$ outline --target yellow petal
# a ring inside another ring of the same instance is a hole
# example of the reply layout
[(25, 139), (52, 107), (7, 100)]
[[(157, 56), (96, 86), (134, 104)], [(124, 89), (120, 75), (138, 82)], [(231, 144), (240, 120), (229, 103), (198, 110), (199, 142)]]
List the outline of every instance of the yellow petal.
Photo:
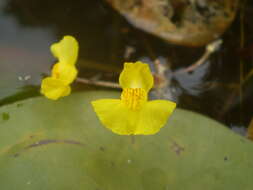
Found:
[(140, 111), (133, 111), (127, 108), (120, 100), (112, 99), (103, 99), (97, 100), (92, 102), (93, 107), (99, 119), (104, 126), (112, 131), (117, 134), (122, 135), (149, 135), (157, 133), (160, 129), (162, 127), (166, 124), (168, 118), (176, 107), (176, 105), (174, 102), (163, 100), (156, 100), (147, 102)]
[(41, 89), (41, 93), (47, 97), (49, 99), (56, 100), (60, 98), (61, 97), (66, 96), (70, 94), (71, 90), (70, 86), (64, 84), (61, 80), (55, 79), (51, 77), (48, 77), (42, 80)]
[(161, 128), (166, 124), (167, 120), (172, 113), (176, 106), (176, 103), (170, 101), (164, 100), (155, 100), (153, 101), (149, 101), (145, 104), (140, 112), (138, 123), (135, 131), (134, 134), (137, 135), (143, 134), (144, 135), (149, 135), (157, 133), (160, 129)]
[(70, 36), (64, 36), (64, 37), (60, 42), (52, 44), (51, 47), (51, 51), (56, 58), (58, 58), (60, 63), (64, 63), (67, 64), (74, 65), (77, 59), (78, 53), (78, 43), (74, 37)]
[(122, 135), (129, 135), (134, 134), (136, 126), (136, 124), (138, 116), (138, 112), (135, 113), (122, 104), (121, 100), (113, 99), (102, 99), (100, 100), (92, 101), (92, 104), (95, 111), (99, 119), (104, 126), (112, 131), (117, 134)]
[(123, 89), (124, 88), (143, 88), (147, 93), (153, 86), (153, 77), (150, 70), (148, 65), (144, 63), (140, 62), (135, 62), (137, 63), (126, 63), (124, 64), (124, 68), (120, 75), (119, 82)]
[(77, 75), (77, 71), (78, 72), (76, 68), (75, 67), (75, 66), (67, 64), (62, 63), (58, 63), (54, 65), (52, 71), (52, 77), (56, 79), (59, 79), (64, 82), (64, 85), (68, 85), (74, 81)]

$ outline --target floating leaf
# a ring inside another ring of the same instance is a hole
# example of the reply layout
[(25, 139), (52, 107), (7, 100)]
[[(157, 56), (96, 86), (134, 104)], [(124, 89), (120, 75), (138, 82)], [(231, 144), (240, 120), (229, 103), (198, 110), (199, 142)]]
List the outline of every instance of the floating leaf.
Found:
[(109, 92), (87, 92), (74, 94), (58, 101), (51, 101), (44, 98), (33, 98), (0, 108), (0, 114), (9, 113), (9, 120), (0, 119), (0, 188), (6, 190), (85, 190), (164, 190), (168, 189), (185, 190), (203, 189), (208, 190), (241, 189), (245, 190), (252, 189), (253, 164), (252, 160), (253, 154), (253, 144), (248, 140), (234, 133), (219, 123), (193, 112), (177, 109), (170, 119), (168, 125), (162, 128), (160, 132), (155, 135), (130, 137), (117, 135), (104, 128), (100, 123), (89, 102), (95, 99), (118, 97), (120, 94)]

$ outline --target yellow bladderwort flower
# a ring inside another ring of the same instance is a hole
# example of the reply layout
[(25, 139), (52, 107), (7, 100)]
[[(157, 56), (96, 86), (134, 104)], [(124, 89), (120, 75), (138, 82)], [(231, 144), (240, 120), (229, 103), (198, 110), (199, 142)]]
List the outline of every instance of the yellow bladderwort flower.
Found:
[(56, 100), (61, 97), (66, 96), (70, 94), (71, 90), (70, 84), (74, 81), (77, 75), (77, 70), (75, 66), (78, 54), (78, 43), (74, 37), (70, 36), (64, 36), (64, 37), (60, 42), (52, 44), (51, 47), (51, 51), (54, 56), (59, 60), (53, 67), (52, 69), (51, 76), (47, 77), (42, 80), (41, 89), (41, 93), (47, 97), (48, 98), (54, 100)]
[(153, 87), (153, 77), (151, 73), (148, 65), (141, 62), (134, 63), (125, 63), (124, 68), (119, 78), (119, 82), (123, 90), (121, 94), (121, 99), (104, 99), (96, 100), (92, 102), (93, 107), (103, 125), (115, 133), (122, 135), (149, 135), (157, 133), (166, 123), (168, 118), (176, 107), (176, 103), (170, 101), (164, 100), (158, 100), (148, 101), (148, 94), (149, 90)]

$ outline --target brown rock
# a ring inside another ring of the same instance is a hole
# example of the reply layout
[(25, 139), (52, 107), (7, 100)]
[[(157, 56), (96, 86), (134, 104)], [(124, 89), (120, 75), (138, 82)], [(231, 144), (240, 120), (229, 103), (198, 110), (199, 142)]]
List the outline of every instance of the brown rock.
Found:
[(217, 38), (226, 30), (233, 20), (237, 11), (238, 0), (106, 0), (117, 10), (131, 23), (136, 27), (160, 37), (172, 43), (187, 46), (202, 46)]

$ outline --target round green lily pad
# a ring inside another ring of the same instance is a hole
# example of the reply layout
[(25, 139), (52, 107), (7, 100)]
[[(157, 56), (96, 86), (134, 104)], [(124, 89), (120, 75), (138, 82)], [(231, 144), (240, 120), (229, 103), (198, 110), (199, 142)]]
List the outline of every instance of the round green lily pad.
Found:
[(249, 190), (253, 188), (253, 183), (251, 179), (253, 175), (253, 144), (249, 141), (231, 131), (219, 123), (199, 114), (180, 109), (176, 109), (166, 126), (162, 128), (160, 132), (155, 135), (147, 136), (121, 136), (113, 133), (102, 126), (92, 108), (90, 101), (101, 98), (112, 98), (119, 97), (119, 93), (98, 91), (92, 92), (75, 93), (58, 101), (52, 101), (43, 97), (33, 98), (2, 107), (0, 109), (0, 151), (0, 189), (7, 190), (129, 190), (196, 190), (200, 189), (211, 190), (236, 190), (240, 189)]

